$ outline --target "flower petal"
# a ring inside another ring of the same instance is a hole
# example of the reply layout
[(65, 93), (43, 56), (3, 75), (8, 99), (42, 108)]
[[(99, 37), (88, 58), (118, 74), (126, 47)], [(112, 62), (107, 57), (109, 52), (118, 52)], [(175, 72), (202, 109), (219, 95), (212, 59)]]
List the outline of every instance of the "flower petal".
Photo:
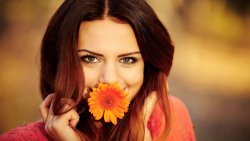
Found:
[(128, 94), (124, 92), (125, 91), (118, 86), (115, 82), (114, 82), (110, 84), (98, 83), (98, 84), (97, 88), (93, 88), (91, 93), (90, 94), (90, 98), (88, 98), (89, 111), (94, 117), (97, 120), (101, 119), (104, 115), (104, 121), (107, 122), (112, 122), (115, 126), (117, 123), (117, 118), (121, 119), (124, 117), (124, 113), (128, 111), (128, 108), (130, 103), (130, 99), (128, 98)]
[(118, 109), (114, 109), (113, 111), (116, 116), (121, 119), (123, 118), (124, 114), (123, 112), (119, 112)]
[(104, 121), (106, 122), (110, 122), (110, 111), (105, 111), (104, 114)]
[(111, 112), (110, 114), (110, 118), (111, 122), (115, 125), (117, 124), (117, 118), (114, 114), (114, 113)]
[(95, 118), (96, 120), (100, 120), (102, 118), (104, 110), (102, 109), (97, 109), (96, 115)]

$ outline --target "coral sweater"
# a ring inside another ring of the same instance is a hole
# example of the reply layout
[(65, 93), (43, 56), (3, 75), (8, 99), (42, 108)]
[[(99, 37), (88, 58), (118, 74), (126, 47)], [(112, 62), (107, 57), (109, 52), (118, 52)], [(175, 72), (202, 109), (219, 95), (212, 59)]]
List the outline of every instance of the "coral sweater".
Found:
[[(185, 106), (182, 101), (181, 102), (178, 98), (171, 96), (170, 97), (171, 104), (172, 110), (172, 127), (170, 131), (170, 133), (166, 141), (195, 141), (195, 136), (192, 123), (188, 112)], [(47, 141), (51, 140), (47, 134), (46, 133), (44, 127), (44, 122), (38, 121), (31, 123), (20, 126), (9, 131), (5, 133), (0, 136), (0, 141)], [(164, 127), (163, 126), (165, 122), (163, 114), (159, 104), (156, 104), (154, 111), (152, 113), (148, 122), (148, 128), (150, 132), (152, 138), (155, 139), (161, 132)]]

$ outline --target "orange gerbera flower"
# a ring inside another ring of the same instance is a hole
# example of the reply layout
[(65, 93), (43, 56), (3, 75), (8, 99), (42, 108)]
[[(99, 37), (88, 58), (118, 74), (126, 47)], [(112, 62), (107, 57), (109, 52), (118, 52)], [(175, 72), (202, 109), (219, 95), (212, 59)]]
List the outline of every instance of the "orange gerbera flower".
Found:
[(90, 94), (90, 98), (88, 98), (88, 104), (90, 108), (89, 111), (95, 118), (97, 120), (101, 119), (104, 112), (104, 120), (105, 122), (109, 122), (111, 121), (115, 126), (117, 123), (117, 117), (120, 119), (122, 119), (124, 115), (124, 113), (128, 111), (128, 108), (130, 101), (127, 94), (121, 89), (119, 87), (116, 83), (107, 84), (99, 83), (97, 88), (93, 88), (91, 93)]

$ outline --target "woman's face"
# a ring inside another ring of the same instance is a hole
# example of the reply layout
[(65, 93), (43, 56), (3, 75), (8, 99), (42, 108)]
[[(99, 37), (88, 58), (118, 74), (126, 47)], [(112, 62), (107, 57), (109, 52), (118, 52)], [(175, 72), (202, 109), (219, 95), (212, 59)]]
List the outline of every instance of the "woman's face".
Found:
[(140, 88), (143, 82), (144, 64), (133, 30), (129, 24), (117, 22), (109, 19), (105, 19), (103, 20), (99, 20), (83, 22), (80, 27), (79, 33), (78, 48), (78, 53), (81, 59), (85, 78), (85, 91), (89, 88), (94, 87), (98, 82), (106, 83), (110, 83), (115, 82), (128, 93), (131, 99), (136, 95)]

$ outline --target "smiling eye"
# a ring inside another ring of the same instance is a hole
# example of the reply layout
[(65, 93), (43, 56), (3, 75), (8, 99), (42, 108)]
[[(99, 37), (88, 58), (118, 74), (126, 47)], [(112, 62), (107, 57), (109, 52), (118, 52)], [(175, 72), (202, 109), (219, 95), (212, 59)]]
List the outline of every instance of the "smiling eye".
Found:
[(132, 64), (136, 63), (137, 59), (134, 57), (125, 57), (121, 59), (120, 58), (119, 62), (125, 64)]
[(82, 61), (86, 62), (87, 63), (96, 63), (100, 62), (95, 56), (91, 55), (86, 55), (81, 57), (80, 57)]

